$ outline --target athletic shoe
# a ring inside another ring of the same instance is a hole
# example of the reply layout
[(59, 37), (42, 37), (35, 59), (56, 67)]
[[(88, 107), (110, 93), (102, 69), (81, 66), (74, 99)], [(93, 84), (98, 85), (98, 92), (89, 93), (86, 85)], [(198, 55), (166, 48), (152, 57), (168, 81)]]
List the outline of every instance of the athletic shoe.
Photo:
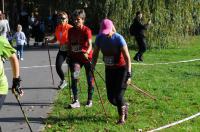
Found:
[(129, 103), (125, 103), (125, 107), (126, 105), (125, 110), (125, 119), (126, 121), (128, 117), (128, 113)]
[(19, 59), (22, 61), (25, 59), (21, 58)]
[(116, 124), (119, 125), (124, 125), (125, 123), (125, 121), (119, 120), (118, 120)]
[(85, 106), (86, 107), (92, 107), (93, 103), (92, 104), (92, 100), (88, 100)]
[(72, 108), (79, 108), (80, 106), (80, 102), (77, 100), (76, 100), (70, 104), (69, 107)]
[(67, 86), (67, 82), (64, 80), (62, 81), (60, 81), (60, 85), (58, 87), (59, 89), (63, 89)]

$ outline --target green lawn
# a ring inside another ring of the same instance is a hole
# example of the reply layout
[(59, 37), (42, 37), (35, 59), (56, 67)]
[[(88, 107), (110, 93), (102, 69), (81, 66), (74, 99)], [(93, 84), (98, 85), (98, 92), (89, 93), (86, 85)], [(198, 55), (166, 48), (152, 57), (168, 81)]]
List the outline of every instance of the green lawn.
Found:
[[(77, 109), (64, 109), (71, 102), (70, 97), (69, 88), (62, 90), (64, 91), (59, 91), (58, 95), (51, 113), (46, 121), (46, 125), (45, 132), (55, 132), (53, 131), (62, 132), (66, 131), (73, 132), (116, 132), (114, 131), (120, 132), (124, 131), (129, 132), (137, 131), (141, 128), (144, 132), (185, 118), (197, 113), (200, 112), (200, 61), (196, 61), (184, 63), (166, 64), (157, 64), (155, 63), (169, 62), (173, 62), (196, 59), (200, 59), (200, 37), (196, 37), (192, 39), (190, 44), (186, 44), (177, 49), (153, 50), (147, 51), (144, 55), (144, 64), (156, 64), (154, 65), (142, 65), (142, 63), (133, 64), (132, 69), (133, 73), (132, 82), (143, 90), (147, 91), (158, 99), (155, 101), (135, 91), (132, 87), (128, 87), (125, 96), (128, 102), (130, 103), (128, 120), (125, 125), (121, 126), (116, 125), (116, 123), (118, 116), (116, 109), (108, 102), (104, 83), (97, 73), (95, 74), (100, 93), (103, 99), (105, 108), (109, 118), (106, 117), (99, 99), (97, 89), (95, 89), (93, 103), (94, 101), (93, 108), (85, 108), (84, 105), (87, 99), (87, 88), (84, 69), (83, 68), (79, 85), (79, 96), (81, 104), (81, 108)], [(200, 132), (200, 118), (198, 117), (180, 124), (173, 127), (162, 130), (162, 131), (173, 132)], [(99, 64), (95, 69), (104, 76), (104, 66)], [(130, 51), (131, 57), (132, 59), (136, 51)], [(98, 62), (102, 62), (100, 58)]]

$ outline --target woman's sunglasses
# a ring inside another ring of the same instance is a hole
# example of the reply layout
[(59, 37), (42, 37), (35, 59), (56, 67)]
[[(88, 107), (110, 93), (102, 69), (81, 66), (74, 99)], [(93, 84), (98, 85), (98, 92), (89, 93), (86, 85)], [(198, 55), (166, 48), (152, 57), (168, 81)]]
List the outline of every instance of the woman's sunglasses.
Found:
[(65, 17), (60, 17), (57, 19), (62, 20), (68, 19)]

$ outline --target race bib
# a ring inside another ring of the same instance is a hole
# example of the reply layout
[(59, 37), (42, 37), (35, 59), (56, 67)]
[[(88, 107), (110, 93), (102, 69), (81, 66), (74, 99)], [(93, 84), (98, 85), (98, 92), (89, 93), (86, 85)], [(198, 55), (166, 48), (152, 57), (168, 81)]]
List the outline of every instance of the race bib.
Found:
[(60, 47), (60, 51), (67, 51), (68, 50), (67, 45), (61, 45)]
[(115, 64), (114, 61), (114, 56), (104, 56), (104, 61), (105, 65), (110, 66), (114, 65)]
[(77, 44), (76, 45), (72, 45), (72, 51), (75, 52), (82, 52), (82, 46)]

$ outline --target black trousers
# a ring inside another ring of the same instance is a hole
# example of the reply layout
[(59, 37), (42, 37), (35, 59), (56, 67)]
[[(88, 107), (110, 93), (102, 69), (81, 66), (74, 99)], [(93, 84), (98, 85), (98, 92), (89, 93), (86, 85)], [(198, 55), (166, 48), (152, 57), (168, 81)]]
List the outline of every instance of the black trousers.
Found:
[(144, 53), (146, 50), (146, 44), (147, 46), (145, 37), (138, 36), (136, 37), (135, 38), (138, 45), (139, 50), (138, 51), (135, 56), (135, 59), (140, 60), (142, 60), (142, 57)]
[(107, 66), (105, 70), (106, 82), (107, 96), (110, 103), (119, 108), (120, 108), (125, 105), (124, 94), (127, 87), (126, 81), (127, 69), (125, 67), (115, 68), (111, 69), (113, 68), (107, 68)]
[(64, 73), (62, 69), (62, 65), (65, 60), (66, 60), (67, 56), (67, 52), (65, 51), (61, 51), (59, 50), (57, 55), (56, 58), (56, 69), (57, 73), (61, 80), (64, 80)]

